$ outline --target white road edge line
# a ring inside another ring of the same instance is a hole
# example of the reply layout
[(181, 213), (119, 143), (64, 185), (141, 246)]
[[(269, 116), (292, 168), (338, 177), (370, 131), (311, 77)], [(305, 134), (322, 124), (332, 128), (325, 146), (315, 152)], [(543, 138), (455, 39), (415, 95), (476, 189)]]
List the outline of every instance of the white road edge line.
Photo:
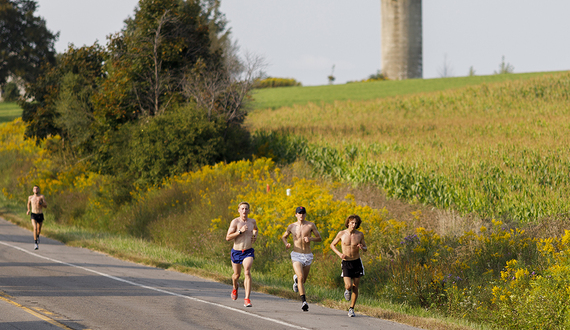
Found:
[(310, 330), (310, 329), (299, 326), (274, 319), (258, 315), (220, 304), (211, 302), (188, 296), (168, 291), (161, 289), (139, 284), (128, 280), (123, 279), (91, 269), (76, 265), (54, 259), (33, 253), (22, 248), (0, 241), (0, 244), (16, 249), (36, 257), (76, 268), (118, 281), (143, 288), (167, 294), (211, 305), (255, 317), (289, 327), (302, 330)]

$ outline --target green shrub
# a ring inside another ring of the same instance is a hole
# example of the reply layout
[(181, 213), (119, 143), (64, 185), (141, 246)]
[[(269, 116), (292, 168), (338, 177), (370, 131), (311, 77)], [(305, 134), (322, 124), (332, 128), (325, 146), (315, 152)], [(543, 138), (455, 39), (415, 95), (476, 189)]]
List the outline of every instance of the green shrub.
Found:
[(145, 186), (149, 184), (160, 184), (165, 178), (197, 169), (205, 165), (213, 164), (220, 159), (222, 155), (224, 123), (217, 121), (208, 121), (204, 112), (196, 110), (192, 107), (177, 109), (160, 116), (148, 119), (148, 123), (130, 125), (132, 137), (128, 143), (129, 149), (123, 153), (128, 154), (127, 164), (128, 171), (135, 174), (139, 185)]
[(289, 134), (283, 134), (276, 132), (256, 131), (252, 140), (252, 147), (256, 156), (270, 158), (279, 163), (284, 164), (289, 164), (294, 162), (303, 152), (307, 145), (306, 139), (301, 137), (296, 137)]
[(250, 158), (252, 153), (252, 144), (251, 142), (252, 138), (250, 132), (244, 126), (230, 123), (226, 125), (224, 130), (222, 133), (222, 144), (220, 158), (216, 161), (223, 161), (228, 162), (237, 161)]
[(371, 81), (386, 80), (388, 79), (380, 70), (376, 70), (378, 71), (374, 74), (371, 74), (366, 81)]
[(367, 82), (371, 82), (388, 80), (388, 79), (379, 69), (375, 74), (371, 74), (367, 79), (359, 80), (361, 81), (347, 81), (347, 83)]
[(302, 84), (294, 79), (292, 78), (280, 78), (268, 77), (268, 78), (261, 80), (257, 81), (254, 86), (254, 88), (262, 89), (263, 88), (287, 87), (294, 86), (302, 86)]
[(207, 119), (207, 114), (190, 104), (184, 107), (178, 107), (159, 116), (143, 118), (137, 122), (123, 125), (119, 130), (105, 132), (100, 140), (105, 142), (98, 146), (99, 150), (92, 159), (93, 169), (97, 172), (113, 176), (127, 185), (128, 189), (132, 189), (132, 185), (143, 187), (162, 184), (166, 178), (195, 170), (205, 165), (211, 165), (222, 161), (229, 162), (249, 158), (251, 154), (250, 135), (248, 131), (240, 125), (228, 123), (223, 118), (215, 118), (211, 121)]

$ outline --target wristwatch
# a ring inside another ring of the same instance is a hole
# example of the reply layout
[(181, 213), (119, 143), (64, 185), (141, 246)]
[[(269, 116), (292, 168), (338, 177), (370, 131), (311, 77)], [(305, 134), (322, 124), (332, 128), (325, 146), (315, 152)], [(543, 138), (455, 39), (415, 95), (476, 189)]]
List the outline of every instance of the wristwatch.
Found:
[(238, 230), (238, 232), (241, 236), (242, 233), (241, 230)]

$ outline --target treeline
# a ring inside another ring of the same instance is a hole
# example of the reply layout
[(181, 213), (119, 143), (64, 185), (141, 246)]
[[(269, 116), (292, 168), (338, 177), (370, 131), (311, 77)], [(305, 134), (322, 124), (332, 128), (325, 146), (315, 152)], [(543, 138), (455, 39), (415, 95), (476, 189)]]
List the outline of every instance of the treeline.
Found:
[(60, 135), (60, 142), (47, 145), (49, 151), (58, 155), (62, 165), (83, 162), (88, 163), (88, 170), (114, 177), (124, 190), (123, 197), (128, 199), (131, 188), (160, 184), (165, 178), (221, 161), (234, 161), (248, 156), (250, 152), (250, 135), (242, 126), (246, 115), (247, 95), (256, 79), (259, 60), (253, 57), (241, 62), (237, 57), (235, 44), (231, 44), (224, 16), (219, 10), (219, 1), (141, 0), (133, 16), (127, 19), (122, 30), (108, 37), (107, 46), (96, 44), (77, 48), (73, 44), (53, 62), (46, 62), (36, 80), (28, 85), (27, 93), (20, 103), (26, 128), (25, 136), (39, 142), (50, 136)]

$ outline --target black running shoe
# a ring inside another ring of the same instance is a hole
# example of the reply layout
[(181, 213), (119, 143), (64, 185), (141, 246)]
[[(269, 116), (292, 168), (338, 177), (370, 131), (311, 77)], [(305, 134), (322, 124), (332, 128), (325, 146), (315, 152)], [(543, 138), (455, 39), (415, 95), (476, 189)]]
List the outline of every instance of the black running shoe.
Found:
[(309, 307), (306, 301), (303, 301), (302, 306), (302, 310), (305, 312), (307, 312), (309, 308)]

